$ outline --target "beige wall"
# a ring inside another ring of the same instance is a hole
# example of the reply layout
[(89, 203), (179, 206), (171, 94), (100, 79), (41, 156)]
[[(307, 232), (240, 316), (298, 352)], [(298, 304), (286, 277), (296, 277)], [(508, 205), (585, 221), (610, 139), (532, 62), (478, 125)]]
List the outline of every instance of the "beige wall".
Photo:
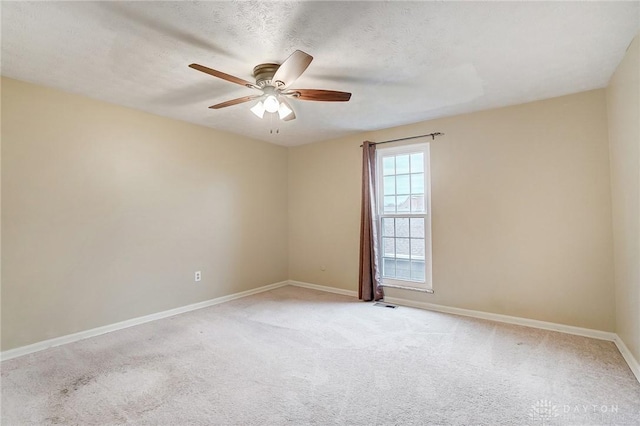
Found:
[[(185, 305), (287, 279), (287, 153), (285, 148), (21, 82), (2, 78), (2, 350)], [(203, 281), (194, 283), (195, 270), (202, 270)]]
[(637, 36), (613, 76), (607, 89), (607, 95), (611, 172), (611, 185), (613, 212), (615, 276), (616, 316), (616, 330), (636, 359), (640, 361), (640, 211), (639, 203), (640, 193), (640, 40)]
[(615, 330), (611, 214), (606, 102), (603, 89), (533, 103), (436, 120), (337, 140), (291, 148), (289, 152), (289, 279), (353, 290), (357, 290), (360, 198), (360, 143), (365, 139), (376, 141), (440, 131), (446, 134), (432, 143), (433, 267), (434, 295), (387, 288), (387, 295), (415, 300), (609, 331)]
[[(611, 137), (620, 141), (611, 148), (617, 252), (629, 242), (620, 240), (630, 225), (620, 215), (620, 194), (626, 194), (625, 162), (639, 145), (625, 135), (633, 134), (619, 109), (627, 112), (629, 75), (637, 71), (637, 40), (634, 59), (624, 59), (607, 93), (598, 90), (528, 104), (436, 120), (288, 149), (8, 79), (2, 78), (2, 350), (289, 279), (353, 290), (357, 288), (358, 239), (360, 206), (360, 143), (439, 131), (447, 134), (432, 143), (434, 295), (387, 289), (390, 296), (612, 331), (615, 325), (607, 112), (608, 105)], [(638, 337), (638, 311), (631, 308), (617, 312), (619, 331)], [(628, 287), (618, 278), (618, 304), (638, 295), (638, 287)], [(193, 271), (203, 270), (203, 282), (193, 283)], [(634, 272), (632, 260), (622, 273)], [(633, 347), (633, 337), (622, 336)]]

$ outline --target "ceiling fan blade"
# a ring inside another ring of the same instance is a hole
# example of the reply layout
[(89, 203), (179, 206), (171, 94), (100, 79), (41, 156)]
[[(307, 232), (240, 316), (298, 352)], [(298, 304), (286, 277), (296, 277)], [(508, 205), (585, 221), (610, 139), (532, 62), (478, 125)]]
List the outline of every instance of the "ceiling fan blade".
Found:
[(224, 80), (244, 86), (254, 88), (255, 84), (237, 77), (227, 74), (195, 63), (188, 66), (192, 68), (202, 72)]
[(259, 98), (263, 95), (250, 95), (252, 96), (247, 96), (231, 100), (214, 105), (209, 107), (209, 108), (214, 109), (218, 109), (231, 106), (234, 105), (251, 101)]
[(283, 83), (281, 87), (287, 87), (297, 79), (307, 68), (313, 59), (311, 55), (299, 50), (297, 50), (287, 58), (280, 66), (274, 75), (271, 81)]
[(334, 91), (330, 90), (308, 89), (292, 89), (293, 94), (292, 95), (298, 99), (308, 101), (317, 101), (340, 102), (344, 102), (349, 101), (351, 97), (351, 93), (346, 92)]

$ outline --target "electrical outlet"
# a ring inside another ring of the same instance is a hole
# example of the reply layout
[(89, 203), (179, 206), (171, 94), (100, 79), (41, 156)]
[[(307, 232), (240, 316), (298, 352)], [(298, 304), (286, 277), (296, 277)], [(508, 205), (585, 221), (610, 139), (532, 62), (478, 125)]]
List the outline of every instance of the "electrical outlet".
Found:
[(195, 274), (195, 281), (197, 282), (201, 281), (201, 271), (196, 271)]

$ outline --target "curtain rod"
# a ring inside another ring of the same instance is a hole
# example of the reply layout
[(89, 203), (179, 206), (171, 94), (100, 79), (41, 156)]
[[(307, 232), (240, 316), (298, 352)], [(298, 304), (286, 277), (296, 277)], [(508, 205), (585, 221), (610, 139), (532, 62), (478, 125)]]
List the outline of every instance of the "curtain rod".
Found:
[[(434, 141), (436, 136), (441, 136), (445, 134), (440, 132), (435, 132), (433, 133), (427, 134), (408, 137), (390, 140), (378, 142), (371, 142), (372, 145), (382, 144), (401, 141), (419, 138), (431, 136)], [(360, 145), (361, 148), (364, 145)]]

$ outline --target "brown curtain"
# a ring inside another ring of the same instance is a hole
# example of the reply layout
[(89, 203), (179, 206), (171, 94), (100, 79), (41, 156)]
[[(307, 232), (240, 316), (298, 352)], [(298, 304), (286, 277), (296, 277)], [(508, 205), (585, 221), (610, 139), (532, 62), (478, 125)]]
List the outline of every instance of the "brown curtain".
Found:
[(379, 300), (383, 298), (383, 292), (378, 265), (378, 234), (376, 216), (376, 205), (375, 201), (376, 191), (376, 145), (366, 140), (362, 146), (363, 157), (362, 172), (362, 190), (361, 213), (360, 246), (359, 296), (360, 299), (366, 301)]

